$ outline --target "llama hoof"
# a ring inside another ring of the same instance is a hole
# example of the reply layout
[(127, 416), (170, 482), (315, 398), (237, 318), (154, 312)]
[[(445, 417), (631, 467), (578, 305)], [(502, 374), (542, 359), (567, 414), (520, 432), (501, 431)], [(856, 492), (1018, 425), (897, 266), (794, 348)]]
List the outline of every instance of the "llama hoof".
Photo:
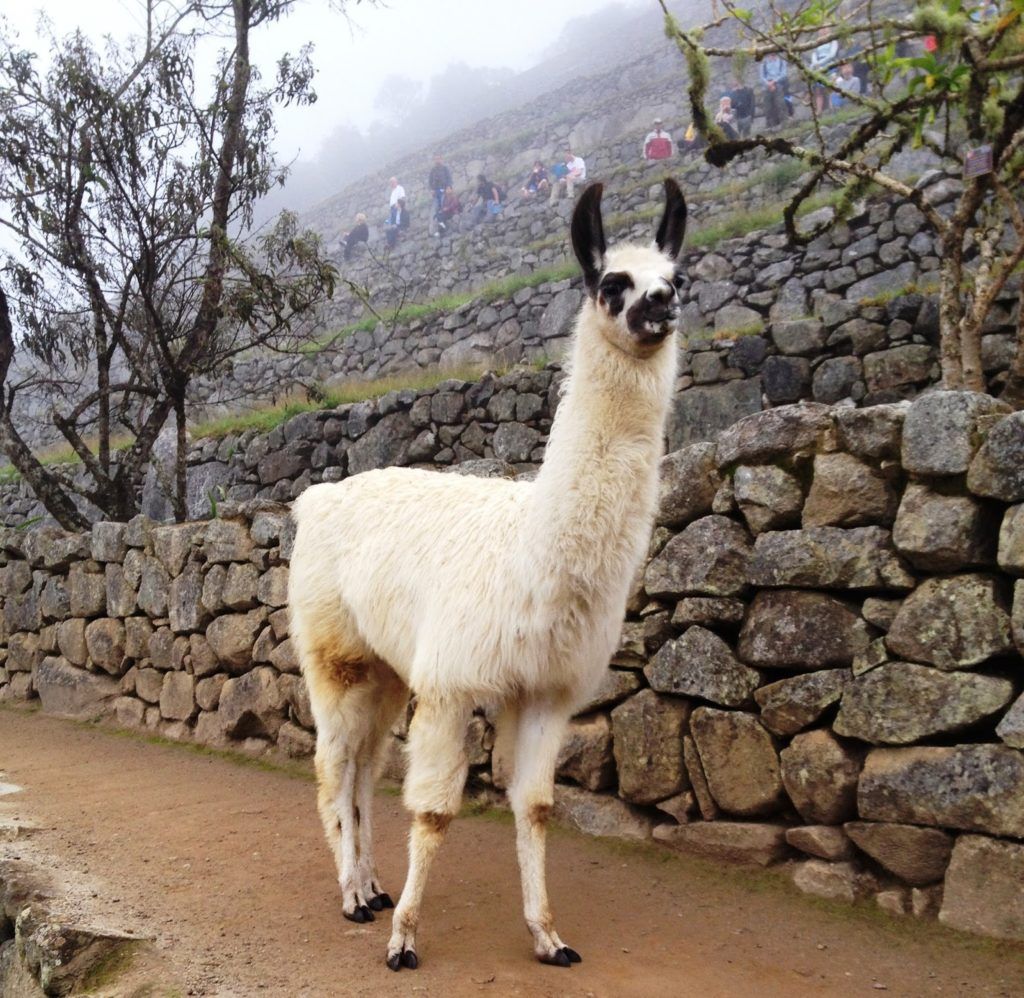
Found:
[(418, 959), (414, 950), (410, 949), (405, 949), (389, 955), (386, 959), (386, 964), (390, 970), (397, 972), (404, 966), (406, 969), (414, 970), (418, 968)]
[(374, 916), (371, 910), (366, 905), (358, 906), (350, 913), (342, 911), (346, 919), (355, 923), (360, 924), (374, 921)]
[(394, 903), (387, 892), (383, 892), (371, 900), (371, 907), (374, 907), (373, 902), (374, 901), (379, 902), (379, 908), (375, 907), (374, 910), (390, 909), (394, 909)]
[(537, 958), (544, 964), (567, 968), (571, 966), (571, 961), (566, 952), (567, 947), (562, 949), (556, 949), (553, 953), (540, 956)]
[(582, 958), (579, 953), (570, 947), (566, 946), (562, 946), (561, 951), (568, 959), (572, 963), (578, 963), (582, 962)]
[(379, 895), (370, 898), (367, 903), (369, 908), (374, 912), (378, 912), (382, 910), (384, 906), (380, 896)]

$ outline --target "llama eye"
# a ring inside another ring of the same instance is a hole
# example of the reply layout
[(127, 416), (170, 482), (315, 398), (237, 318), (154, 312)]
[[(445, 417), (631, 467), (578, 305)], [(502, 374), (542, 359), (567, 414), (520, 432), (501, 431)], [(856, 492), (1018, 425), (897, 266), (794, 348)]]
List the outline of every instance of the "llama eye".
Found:
[(676, 271), (673, 276), (672, 283), (677, 291), (681, 289), (685, 282), (685, 275), (680, 271)]
[(607, 282), (601, 285), (601, 291), (605, 297), (616, 297), (620, 296), (624, 293), (625, 289), (624, 285), (618, 282)]

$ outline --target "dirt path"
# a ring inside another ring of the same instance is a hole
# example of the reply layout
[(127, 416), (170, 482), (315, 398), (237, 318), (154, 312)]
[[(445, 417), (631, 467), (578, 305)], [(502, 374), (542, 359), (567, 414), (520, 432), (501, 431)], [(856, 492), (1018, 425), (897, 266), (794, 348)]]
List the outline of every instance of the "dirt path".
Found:
[[(148, 974), (153, 990), (119, 987), (113, 994), (329, 996), (334, 995), (743, 995), (1006, 995), (1024, 995), (1024, 950), (967, 939), (933, 926), (892, 921), (876, 913), (811, 902), (770, 878), (714, 868), (645, 848), (626, 848), (557, 831), (549, 848), (551, 888), (561, 934), (584, 955), (584, 963), (567, 971), (534, 964), (521, 917), (511, 829), (505, 821), (476, 817), (456, 822), (436, 864), (423, 912), (420, 971), (393, 975), (383, 965), (388, 913), (371, 926), (354, 926), (342, 919), (333, 870), (316, 817), (312, 784), (293, 774), (265, 770), (42, 717), (0, 710), (0, 779), (20, 785), (24, 791), (0, 798), (0, 814), (38, 825), (37, 832), (0, 847), (0, 851), (47, 864), (74, 904), (110, 925), (155, 939), (150, 959), (132, 975), (137, 983)], [(404, 875), (406, 817), (393, 794), (379, 796), (379, 861), (388, 887), (397, 898)]]

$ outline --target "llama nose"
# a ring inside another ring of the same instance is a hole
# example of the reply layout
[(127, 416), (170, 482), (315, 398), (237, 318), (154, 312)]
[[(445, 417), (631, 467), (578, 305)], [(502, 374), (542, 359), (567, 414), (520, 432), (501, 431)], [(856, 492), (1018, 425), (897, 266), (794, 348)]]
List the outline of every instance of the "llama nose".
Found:
[(650, 290), (646, 294), (647, 299), (653, 303), (661, 304), (665, 304), (669, 302), (673, 293), (673, 289), (666, 284), (665, 284)]

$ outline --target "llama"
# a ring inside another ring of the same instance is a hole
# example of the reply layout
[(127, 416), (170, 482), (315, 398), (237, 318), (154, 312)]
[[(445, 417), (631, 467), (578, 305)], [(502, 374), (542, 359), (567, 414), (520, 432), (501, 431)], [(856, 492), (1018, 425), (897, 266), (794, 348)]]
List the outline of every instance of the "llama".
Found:
[(665, 180), (666, 204), (653, 246), (625, 245), (607, 251), (600, 212), (601, 184), (588, 187), (575, 207), (570, 235), (588, 290), (577, 319), (569, 375), (539, 474), (533, 482), (454, 476), (424, 470), (388, 468), (309, 488), (294, 504), (297, 530), (290, 575), (291, 625), (317, 726), (316, 763), (319, 813), (338, 868), (344, 917), (364, 923), (393, 902), (383, 890), (373, 858), (371, 816), (373, 788), (386, 735), (414, 691), (418, 705), (408, 733), (408, 765), (403, 797), (412, 817), (407, 881), (394, 914), (385, 960), (391, 970), (418, 967), (416, 930), (429, 867), (460, 804), (468, 769), (463, 740), (473, 708), (485, 704), (499, 711), (516, 739), (509, 797), (514, 813), (525, 917), (539, 961), (565, 967), (582, 959), (555, 931), (545, 883), (545, 827), (552, 810), (555, 761), (570, 717), (593, 695), (616, 648), (631, 581), (648, 545), (656, 504), (658, 463), (675, 375), (675, 332), (681, 276), (675, 264), (684, 236), (687, 206), (676, 182)]

